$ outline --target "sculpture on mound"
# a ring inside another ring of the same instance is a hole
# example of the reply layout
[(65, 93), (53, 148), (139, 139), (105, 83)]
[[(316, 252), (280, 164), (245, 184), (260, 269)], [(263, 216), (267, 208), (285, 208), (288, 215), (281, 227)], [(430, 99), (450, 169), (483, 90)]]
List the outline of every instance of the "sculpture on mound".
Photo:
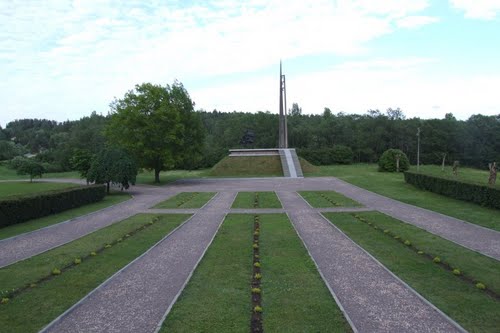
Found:
[(280, 60), (280, 80), (279, 115), (279, 148), (288, 148), (287, 119), (286, 96), (286, 92), (285, 75), (282, 74), (282, 65)]

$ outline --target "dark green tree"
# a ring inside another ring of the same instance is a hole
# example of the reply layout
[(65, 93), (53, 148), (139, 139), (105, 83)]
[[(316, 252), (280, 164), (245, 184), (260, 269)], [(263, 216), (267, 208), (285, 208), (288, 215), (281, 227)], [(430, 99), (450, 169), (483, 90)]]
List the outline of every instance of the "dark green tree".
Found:
[(201, 151), (203, 137), (198, 117), (194, 114), (193, 103), (183, 85), (177, 81), (172, 85), (163, 86), (146, 83), (136, 86), (134, 90), (128, 91), (122, 99), (114, 101), (111, 106), (112, 114), (105, 132), (111, 143), (121, 146), (132, 153), (141, 167), (154, 170), (156, 183), (160, 181), (159, 175), (162, 170), (173, 169)]
[(18, 174), (21, 175), (29, 175), (30, 177), (30, 182), (32, 182), (34, 177), (37, 177), (42, 178), (42, 176), (45, 171), (45, 170), (41, 163), (38, 162), (33, 159), (25, 159), (27, 158), (20, 160), (20, 162), (16, 169)]
[(407, 156), (401, 150), (397, 149), (389, 149), (383, 153), (378, 162), (379, 167), (379, 171), (392, 172), (403, 172), (409, 169), (410, 165)]
[(90, 168), (87, 173), (87, 182), (101, 184), (106, 184), (108, 194), (110, 191), (110, 184), (117, 184), (121, 186), (121, 189), (128, 189), (130, 185), (135, 185), (136, 178), (138, 171), (137, 166), (133, 158), (123, 149), (111, 147), (113, 148), (107, 148), (99, 152), (91, 164)]
[(80, 149), (76, 149), (73, 155), (70, 160), (71, 165), (73, 169), (79, 172), (81, 177), (87, 179), (87, 176), (89, 171), (91, 167), (92, 161), (94, 155), (88, 150)]

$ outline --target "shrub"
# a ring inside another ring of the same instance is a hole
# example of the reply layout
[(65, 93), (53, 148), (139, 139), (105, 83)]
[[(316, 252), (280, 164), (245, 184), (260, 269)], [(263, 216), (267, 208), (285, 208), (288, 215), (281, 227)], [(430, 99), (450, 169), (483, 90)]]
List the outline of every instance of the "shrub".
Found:
[(459, 276), (460, 274), (461, 276), (461, 271), (458, 269), (453, 269), (452, 273), (455, 275)]
[(255, 306), (254, 309), (255, 312), (260, 313), (263, 311), (262, 307), (258, 306)]
[(258, 249), (259, 247), (259, 245), (255, 243), (251, 246), (255, 249)]
[(390, 230), (386, 229), (382, 232), (384, 232), (386, 234), (390, 232)]
[(412, 243), (408, 240), (405, 240), (404, 244), (407, 246), (410, 246), (411, 244)]
[(477, 288), (481, 290), (485, 290), (486, 288), (485, 284), (484, 284), (480, 282), (479, 281), (476, 285), (476, 289)]
[(5, 297), (3, 297), (0, 302), (2, 304), (7, 304), (9, 302), (9, 298)]
[(97, 253), (93, 251), (93, 252), (90, 253), (90, 256), (97, 256)]
[(441, 259), (438, 257), (434, 257), (433, 262), (436, 263), (441, 263)]
[(259, 267), (257, 268), (261, 267), (261, 264), (259, 262), (255, 262), (254, 265), (254, 267)]
[(255, 294), (259, 294), (261, 293), (261, 289), (259, 288), (253, 288), (252, 287), (251, 292)]
[(74, 264), (78, 265), (81, 264), (82, 260), (79, 258), (75, 258), (74, 263)]
[(110, 248), (113, 246), (110, 244), (106, 244), (104, 247), (105, 249)]
[(61, 274), (61, 270), (57, 268), (54, 268), (51, 273), (53, 275), (59, 275)]
[(450, 197), (456, 199), (475, 203), (484, 206), (500, 209), (500, 189), (488, 186), (463, 182), (419, 173), (409, 172), (405, 172), (404, 177), (406, 182), (419, 188), (425, 190)]
[(254, 278), (258, 280), (262, 278), (262, 274), (261, 273), (257, 273), (253, 276), (256, 277)]
[(410, 165), (408, 158), (405, 153), (398, 149), (388, 149), (383, 153), (378, 162), (379, 167), (379, 171), (392, 172), (397, 172), (397, 156), (399, 155), (400, 158), (399, 163), (399, 172), (403, 172), (409, 169)]
[(424, 254), (424, 251), (419, 250), (417, 253), (417, 254), (422, 255)]
[(91, 186), (83, 186), (43, 192), (20, 196), (10, 197), (0, 200), (0, 227), (3, 227), (27, 221), (28, 220), (53, 214), (102, 200), (106, 194), (103, 185), (93, 185)]

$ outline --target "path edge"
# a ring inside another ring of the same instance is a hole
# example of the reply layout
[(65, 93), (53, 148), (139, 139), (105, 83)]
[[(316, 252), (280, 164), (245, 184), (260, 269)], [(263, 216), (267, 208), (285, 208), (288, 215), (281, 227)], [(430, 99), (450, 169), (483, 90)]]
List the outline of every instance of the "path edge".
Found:
[(438, 308), (404, 281), (390, 270), (377, 259), (366, 250), (349, 237), (339, 228), (329, 220), (321, 213), (319, 214), (321, 218), (325, 220), (329, 225), (337, 231), (341, 233), (343, 237), (350, 241), (363, 252), (369, 256), (376, 264), (380, 266), (411, 292), (417, 296), (421, 300), (426, 304), (436, 311), (447, 320), (461, 332), (468, 333), (463, 327), (441, 310)]
[(288, 212), (287, 211), (286, 215), (296, 234), (302, 243), (308, 254), (311, 260), (312, 260), (324, 283), (330, 292), (331, 295), (344, 316), (348, 323), (351, 327), (354, 333), (359, 333), (359, 331), (353, 322), (343, 306), (335, 293), (327, 281), (325, 277), (319, 267), (316, 261), (309, 250), (308, 246), (298, 232)]
[(196, 214), (192, 214), (187, 220), (183, 222), (171, 231), (165, 236), (143, 253), (111, 276), (103, 282), (90, 292), (64, 312), (53, 320), (47, 325), (40, 330), (39, 333), (45, 333), (56, 324), (64, 318), (71, 312), (79, 306), (87, 299), (96, 292), (105, 286), (114, 278), (120, 274), (130, 266), (143, 257), (166, 240), (179, 229), (191, 220)]
[(154, 333), (158, 333), (161, 329), (164, 322), (171, 310), (189, 282), (200, 263), (203, 259), (206, 253), (212, 244), (228, 214), (229, 213), (225, 213), (220, 222), (212, 238), (209, 242), (201, 255), (193, 267), (191, 271), (178, 292), (175, 296), (162, 317), (155, 330), (154, 329)]

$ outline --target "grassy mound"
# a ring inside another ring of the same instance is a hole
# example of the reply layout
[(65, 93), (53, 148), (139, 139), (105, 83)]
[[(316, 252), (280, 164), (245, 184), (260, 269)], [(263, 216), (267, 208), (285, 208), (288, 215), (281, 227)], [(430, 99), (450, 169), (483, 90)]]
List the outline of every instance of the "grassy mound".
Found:
[(209, 173), (210, 176), (248, 177), (255, 176), (283, 176), (281, 161), (279, 156), (228, 156), (215, 165)]
[[(228, 156), (215, 165), (209, 173), (209, 176), (226, 177), (259, 177), (266, 176), (270, 177), (275, 176), (283, 176), (281, 161), (279, 156)], [(318, 168), (304, 159), (299, 157), (299, 158), (303, 172), (309, 172), (307, 173), (317, 172)]]

